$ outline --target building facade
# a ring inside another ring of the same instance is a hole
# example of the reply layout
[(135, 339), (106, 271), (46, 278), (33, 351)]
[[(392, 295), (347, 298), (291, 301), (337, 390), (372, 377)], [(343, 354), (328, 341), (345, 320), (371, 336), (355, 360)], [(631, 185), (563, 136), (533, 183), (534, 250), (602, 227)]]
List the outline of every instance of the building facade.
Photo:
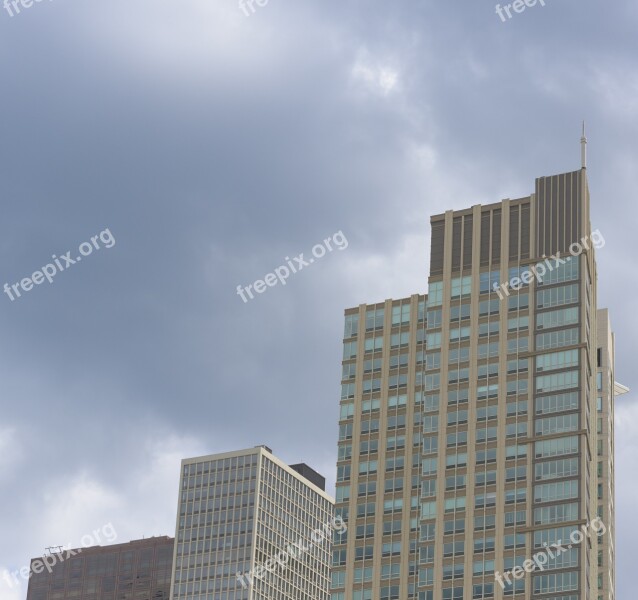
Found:
[(133, 541), (121, 544), (83, 548), (55, 555), (55, 564), (49, 559), (50, 568), (43, 569), (41, 558), (32, 559), (27, 600), (169, 600), (174, 544), (173, 538), (164, 536)]
[(182, 600), (328, 600), (332, 535), (343, 529), (334, 519), (334, 501), (323, 489), (301, 474), (305, 474), (319, 484), (322, 477), (306, 465), (288, 466), (273, 455), (267, 447), (260, 446), (253, 449), (182, 460), (171, 600)]
[(614, 600), (613, 399), (624, 388), (614, 383), (613, 338), (606, 312), (597, 310), (596, 250), (605, 244), (601, 232), (591, 230), (584, 144), (581, 170), (537, 179), (534, 192), (528, 197), (432, 216), (432, 242), (428, 295), (346, 309), (337, 470), (336, 513), (349, 521), (350, 534), (333, 548), (332, 600), (469, 600), (513, 598), (523, 600)]

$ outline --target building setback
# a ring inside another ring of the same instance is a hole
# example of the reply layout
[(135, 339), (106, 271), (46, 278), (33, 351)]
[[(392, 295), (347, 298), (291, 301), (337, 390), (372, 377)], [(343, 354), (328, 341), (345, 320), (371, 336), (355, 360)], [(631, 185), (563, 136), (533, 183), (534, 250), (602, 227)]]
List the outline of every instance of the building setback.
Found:
[(171, 600), (328, 600), (332, 534), (342, 529), (334, 521), (334, 501), (318, 484), (324, 479), (307, 465), (288, 466), (273, 455), (268, 448), (261, 446), (252, 449), (182, 460)]
[(40, 559), (32, 559), (31, 564), (31, 573), (26, 600), (169, 600), (174, 538), (164, 537), (156, 537), (103, 547), (99, 546), (77, 549), (70, 552), (68, 559), (66, 551), (56, 555), (56, 563), (49, 569), (40, 570)]
[[(535, 191), (528, 197), (432, 216), (432, 243), (428, 294), (346, 309), (337, 468), (336, 514), (349, 521), (350, 534), (333, 547), (332, 600), (470, 600), (479, 599), (614, 600), (613, 397), (627, 390), (614, 382), (613, 336), (606, 311), (597, 310), (596, 249), (605, 244), (601, 232), (591, 231), (583, 135), (583, 164), (578, 171), (536, 179)], [(553, 556), (545, 548), (561, 541), (572, 546)], [(584, 535), (581, 543), (571, 543), (577, 529)], [(542, 565), (525, 563), (540, 553)]]

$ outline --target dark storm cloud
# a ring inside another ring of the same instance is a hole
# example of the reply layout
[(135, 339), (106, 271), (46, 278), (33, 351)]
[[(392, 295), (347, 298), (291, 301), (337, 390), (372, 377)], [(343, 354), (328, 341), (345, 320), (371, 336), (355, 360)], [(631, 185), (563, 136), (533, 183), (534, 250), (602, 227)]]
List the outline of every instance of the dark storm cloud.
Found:
[[(117, 242), (12, 303), (4, 295), (1, 302), (3, 407), (0, 448), (11, 449), (0, 464), (5, 532), (16, 544), (0, 553), (0, 565), (20, 566), (69, 529), (79, 538), (86, 527), (120, 519), (122, 539), (143, 534), (133, 522), (159, 533), (171, 533), (178, 460), (183, 453), (222, 451), (266, 442), (287, 461), (306, 460), (333, 479), (343, 308), (425, 290), (430, 214), (531, 193), (535, 177), (578, 168), (580, 118), (589, 120), (592, 218), (609, 242), (599, 253), (600, 302), (608, 306), (617, 329), (618, 377), (631, 387), (634, 326), (629, 299), (636, 288), (628, 223), (634, 222), (633, 179), (637, 71), (634, 57), (636, 12), (629, 3), (551, 2), (501, 24), (491, 2), (442, 3), (296, 3), (274, 0), (247, 19), (234, 2), (138, 3), (84, 3), (56, 0), (36, 5), (12, 18), (0, 14), (0, 64), (3, 76), (0, 165), (3, 187), (0, 265), (5, 281), (13, 284), (108, 226)], [(235, 292), (340, 229), (349, 238), (348, 250), (332, 253), (289, 281), (244, 305)], [(79, 522), (62, 509), (67, 504), (85, 512)], [(167, 487), (171, 502), (147, 500)], [(620, 570), (619, 593), (629, 582)], [(60, 530), (45, 530), (54, 520)]]

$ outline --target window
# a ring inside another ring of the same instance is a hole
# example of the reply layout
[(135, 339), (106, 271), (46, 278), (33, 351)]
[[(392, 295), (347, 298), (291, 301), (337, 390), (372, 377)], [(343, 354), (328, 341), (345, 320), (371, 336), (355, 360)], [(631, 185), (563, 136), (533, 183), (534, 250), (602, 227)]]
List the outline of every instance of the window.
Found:
[(421, 482), (421, 497), (436, 497), (436, 482), (435, 478), (430, 480), (425, 480)]
[(525, 359), (517, 359), (507, 361), (507, 373), (510, 374), (520, 373), (524, 373), (528, 372), (529, 366), (529, 361), (526, 357)]
[(493, 335), (498, 335), (500, 327), (499, 321), (491, 321), (493, 322), (481, 323), (479, 325), (479, 337), (483, 337)]
[(464, 555), (464, 548), (465, 544), (464, 541), (453, 541), (455, 542), (445, 543), (444, 545), (443, 556), (447, 558), (448, 557)]
[(463, 431), (459, 432), (455, 432), (447, 434), (446, 444), (448, 448), (453, 447), (461, 446), (463, 445), (467, 445), (467, 431)]
[(369, 310), (366, 313), (366, 331), (370, 331), (375, 329), (379, 329), (383, 328), (384, 314), (384, 308)]
[(573, 413), (571, 414), (539, 419), (535, 422), (535, 429), (536, 435), (546, 435), (558, 433), (578, 431), (579, 425), (579, 413)]
[(517, 467), (511, 467), (506, 469), (506, 483), (525, 480), (527, 477), (527, 467), (524, 465)]
[(572, 350), (562, 351), (536, 356), (536, 369), (538, 372), (543, 371), (554, 370), (578, 366), (579, 362), (579, 350), (575, 349)]
[(494, 285), (498, 286), (500, 283), (500, 271), (493, 271), (489, 272), (480, 273), (479, 277), (480, 293), (485, 293), (489, 292), (494, 293)]
[(561, 527), (549, 529), (545, 529), (534, 532), (534, 548), (545, 547), (555, 543), (561, 540), (568, 540), (574, 531), (578, 531), (578, 526), (567, 526), (565, 527)]
[(456, 520), (448, 521), (444, 521), (444, 535), (448, 535), (458, 533), (464, 533), (465, 529), (465, 519), (458, 519)]
[(484, 494), (477, 494), (475, 497), (475, 508), (487, 508), (496, 506), (496, 492)]
[(465, 510), (466, 504), (466, 497), (454, 497), (456, 498), (445, 499), (444, 504), (444, 513), (454, 512), (458, 510)]
[(354, 413), (354, 403), (349, 403), (340, 405), (340, 420), (346, 420), (352, 417)]
[(497, 427), (487, 427), (489, 428), (477, 429), (476, 432), (476, 439), (477, 443), (482, 443), (496, 440), (498, 436), (497, 433)]
[(462, 489), (466, 487), (466, 475), (456, 475), (452, 476), (446, 477), (446, 491), (458, 489)]
[(388, 396), (388, 407), (391, 408), (406, 406), (407, 402), (407, 394), (402, 394), (400, 395)]
[(571, 388), (578, 387), (579, 379), (579, 370), (574, 370), (565, 372), (542, 376), (536, 378), (536, 393), (556, 391)]
[(467, 453), (459, 453), (446, 456), (446, 468), (458, 468), (467, 466)]
[(343, 365), (342, 370), (342, 380), (356, 379), (356, 363), (348, 363)]
[(555, 348), (579, 344), (579, 328), (571, 328), (562, 330), (548, 332), (536, 335), (536, 349), (541, 350)]
[(571, 325), (578, 324), (579, 318), (579, 307), (574, 307), (572, 308), (568, 308), (539, 313), (536, 316), (536, 327), (538, 330)]
[(539, 290), (536, 295), (536, 304), (538, 309), (550, 308), (552, 307), (575, 303), (579, 301), (579, 284), (572, 284), (570, 285), (562, 286), (544, 290)]
[(474, 517), (474, 530), (477, 531), (492, 529), (494, 529), (496, 524), (496, 515), (480, 515)]
[(578, 392), (570, 392), (566, 393), (550, 395), (537, 398), (535, 402), (536, 410), (536, 414), (547, 414), (572, 410), (577, 410), (579, 407), (579, 397)]
[(376, 392), (380, 391), (381, 387), (381, 379), (365, 379), (362, 384), (362, 389), (364, 393)]
[(488, 552), (494, 551), (495, 547), (495, 537), (487, 537), (485, 538), (474, 538), (474, 554)]
[(432, 353), (427, 353), (425, 359), (426, 370), (439, 369), (440, 367), (440, 352), (436, 352)]
[(477, 487), (487, 485), (491, 485), (496, 483), (496, 471), (494, 470), (489, 471), (477, 472), (475, 476), (475, 483)]
[(506, 460), (522, 458), (527, 456), (527, 444), (520, 444), (514, 445), (506, 446)]
[[(408, 366), (409, 357), (408, 353), (402, 353), (404, 354), (392, 355), (390, 358), (390, 369), (402, 368)], [(374, 371), (380, 371), (382, 366), (382, 359), (374, 359)], [(369, 360), (364, 362), (364, 371), (366, 371), (365, 363), (373, 363)]]
[(441, 332), (427, 334), (426, 339), (426, 347), (429, 349), (435, 349), (441, 347), (441, 336), (442, 336)]
[(519, 380), (511, 381), (507, 382), (507, 395), (522, 395), (527, 394), (528, 390), (528, 383), (527, 379), (517, 379)]
[[(504, 518), (505, 527), (520, 526), (525, 526), (527, 522), (527, 516), (525, 510), (520, 510), (518, 511), (513, 511), (505, 512), (505, 520)], [(526, 491), (525, 489), (520, 491)]]
[(560, 573), (539, 575), (533, 577), (533, 588), (534, 594), (539, 594), (554, 593), (577, 590), (579, 573), (578, 571)]
[(426, 502), (421, 503), (421, 519), (436, 518), (436, 501), (432, 501)]
[(348, 360), (356, 357), (357, 353), (357, 340), (352, 342), (345, 342), (344, 347), (343, 360)]
[(447, 426), (453, 425), (464, 424), (468, 422), (468, 410), (461, 410), (454, 412), (449, 412), (447, 415)]
[(428, 288), (428, 293), (427, 304), (428, 308), (441, 305), (443, 300), (443, 281), (437, 282), (430, 282)]
[(578, 453), (579, 449), (579, 440), (577, 436), (571, 436), (569, 437), (559, 438), (537, 442), (535, 444), (535, 454), (536, 458), (545, 458)]
[(491, 405), (493, 406), (481, 407), (477, 408), (477, 421), (484, 421), (497, 418), (498, 412), (498, 405)]
[(467, 403), (469, 396), (469, 389), (462, 389), (460, 390), (448, 390), (448, 405), (453, 405)]
[(450, 349), (448, 355), (450, 364), (469, 361), (469, 354), (470, 350), (469, 347), (458, 348)]
[(506, 409), (507, 411), (507, 416), (526, 415), (528, 411), (528, 403), (525, 399), (521, 401), (507, 403)]
[[(494, 357), (499, 356), (499, 346), (498, 342), (494, 342), (488, 343), (479, 344), (478, 349), (478, 358), (490, 358)], [(468, 351), (469, 354), (469, 348)]]
[(351, 315), (345, 315), (344, 339), (352, 338), (357, 337), (358, 333), (359, 319), (359, 314), (355, 314)]
[(427, 394), (423, 396), (423, 408), (424, 412), (438, 412), (439, 408), (440, 399), (439, 394)]
[[(527, 352), (529, 348), (529, 337), (518, 337), (517, 338), (508, 340), (508, 348), (507, 350), (508, 354), (523, 353)], [(480, 347), (479, 349), (479, 355), (480, 353)]]
[(578, 476), (579, 469), (578, 458), (571, 458), (569, 459), (563, 459), (539, 463), (535, 465), (535, 479), (540, 480), (557, 479), (567, 477), (573, 477)]
[(470, 338), (471, 327), (467, 326), (466, 327), (452, 328), (450, 330), (450, 343), (465, 341), (469, 340)]
[(578, 498), (579, 494), (578, 480), (569, 480), (560, 482), (537, 485), (534, 488), (534, 503), (550, 502)]
[(496, 463), (497, 457), (497, 449), (489, 449), (487, 450), (481, 450), (476, 452), (476, 465), (479, 466), (483, 464)]
[(457, 370), (450, 370), (448, 373), (448, 383), (461, 383), (469, 381), (469, 368), (464, 368)]
[(462, 296), (471, 295), (471, 276), (465, 276), (458, 278), (453, 278), (451, 282), (451, 298), (457, 298)]
[(521, 293), (523, 294), (513, 295), (508, 298), (508, 311), (524, 310), (529, 307), (529, 293)]
[(498, 363), (492, 363), (487, 365), (480, 365), (478, 368), (478, 372), (477, 377), (480, 379), (490, 377), (498, 377)]
[(393, 349), (401, 347), (405, 347), (409, 345), (410, 332), (402, 332), (396, 333), (391, 335), (391, 348)]
[(438, 415), (423, 415), (423, 433), (429, 433), (438, 431)]
[(458, 321), (470, 318), (471, 308), (471, 304), (462, 304), (458, 305), (450, 306), (450, 321)]
[(410, 319), (410, 303), (398, 306), (392, 306), (392, 326), (400, 325), (409, 323)]
[(490, 398), (494, 398), (498, 396), (498, 384), (493, 384), (485, 386), (477, 386), (477, 400), (484, 400)]
[(534, 509), (534, 523), (537, 525), (553, 524), (558, 523), (579, 520), (579, 507), (578, 503), (570, 503), (568, 504), (562, 504), (538, 508)]
[(508, 332), (520, 330), (527, 330), (529, 327), (529, 316), (522, 316), (520, 317), (516, 317), (508, 319)]
[(437, 473), (437, 469), (438, 459), (436, 458), (425, 458), (421, 460), (422, 474), (425, 476), (434, 475)]
[(577, 280), (579, 276), (579, 257), (573, 258), (569, 256), (564, 259), (559, 259), (566, 262), (562, 264), (558, 261), (551, 262), (551, 258), (543, 262), (537, 264), (536, 269), (540, 266), (544, 267), (545, 273), (541, 275), (541, 268), (537, 270), (538, 285), (540, 286)]
[(374, 337), (366, 338), (364, 342), (364, 349), (365, 353), (369, 353), (379, 351), (383, 349), (383, 337), (379, 336), (380, 337)]
[(484, 316), (492, 314), (498, 314), (500, 310), (500, 300), (497, 298), (490, 298), (492, 299), (484, 300), (479, 302), (479, 316)]
[(506, 490), (505, 495), (505, 504), (521, 503), (525, 503), (527, 499), (527, 492), (526, 487), (522, 489), (512, 490)]

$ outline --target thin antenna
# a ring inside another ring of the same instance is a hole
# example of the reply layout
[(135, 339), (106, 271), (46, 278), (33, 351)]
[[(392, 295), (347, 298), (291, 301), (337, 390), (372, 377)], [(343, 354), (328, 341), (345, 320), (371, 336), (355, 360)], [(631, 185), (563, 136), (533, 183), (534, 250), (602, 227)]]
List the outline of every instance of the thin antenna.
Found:
[(587, 140), (585, 132), (585, 121), (583, 120), (582, 126), (581, 149), (581, 165), (583, 169), (587, 169)]

